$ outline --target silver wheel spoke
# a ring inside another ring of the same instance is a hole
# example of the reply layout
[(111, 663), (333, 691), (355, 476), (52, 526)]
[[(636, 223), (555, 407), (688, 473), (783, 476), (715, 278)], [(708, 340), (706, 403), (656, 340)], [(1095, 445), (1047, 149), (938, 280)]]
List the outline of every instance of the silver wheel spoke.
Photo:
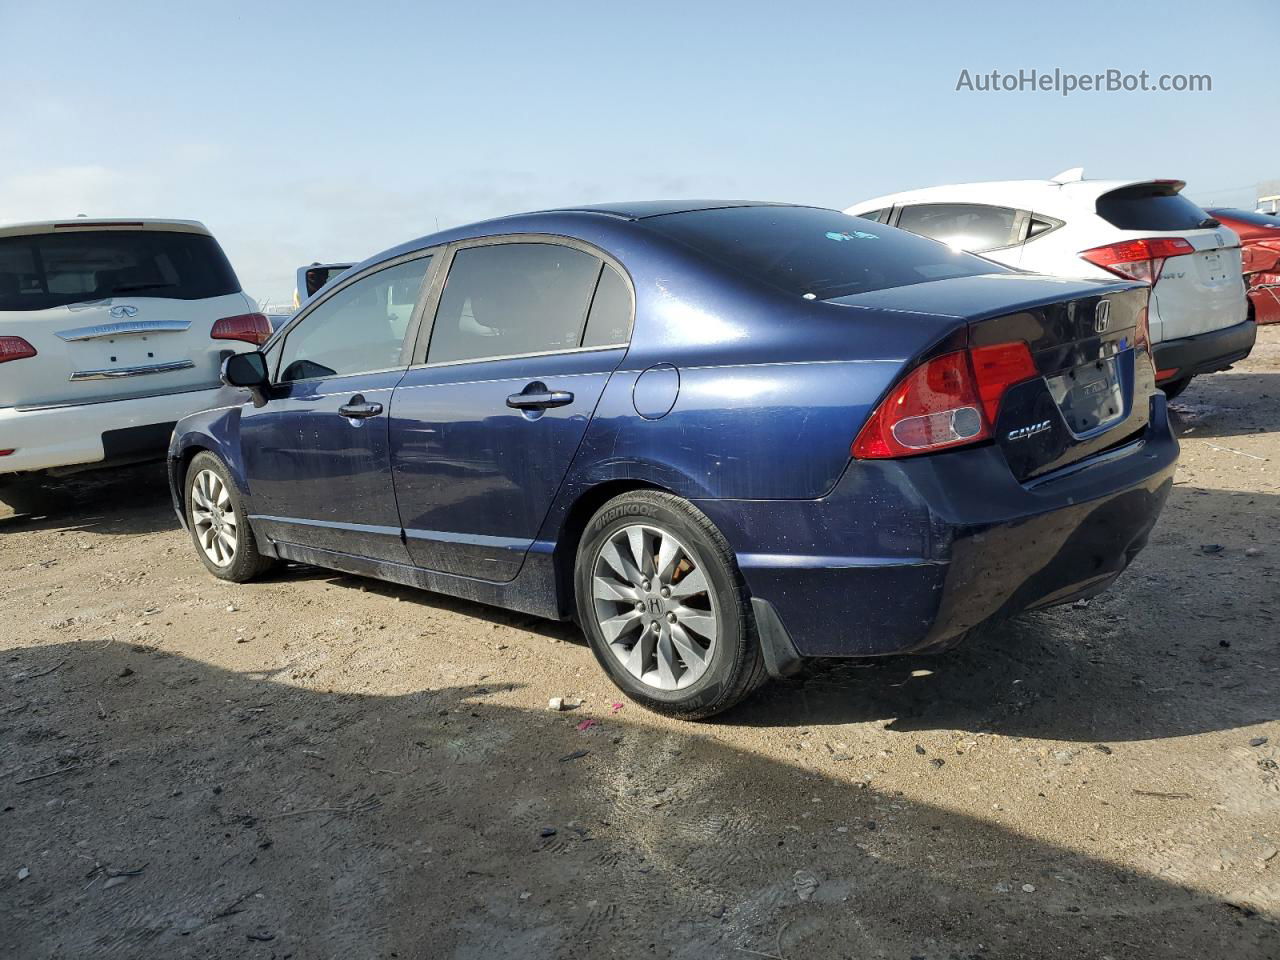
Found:
[(633, 586), (598, 576), (593, 579), (593, 594), (596, 599), (609, 600), (634, 603), (640, 599), (640, 590)]
[(700, 569), (694, 569), (683, 577), (679, 582), (670, 586), (671, 596), (677, 598), (685, 598), (706, 592), (709, 588), (705, 577)]
[(638, 623), (641, 614), (633, 609), (600, 622), (600, 627), (606, 638), (610, 643), (614, 642), (618, 637), (630, 627)]
[(670, 630), (672, 641), (688, 669), (705, 670), (706, 651), (678, 624), (672, 624)]
[(677, 684), (677, 667), (675, 651), (669, 630), (663, 629), (659, 635), (657, 643), (657, 666), (659, 685), (666, 689), (673, 689)]
[(685, 628), (692, 631), (700, 636), (710, 638), (715, 635), (717, 619), (712, 613), (682, 607), (677, 612), (678, 621)]
[(682, 551), (678, 543), (672, 537), (664, 536), (661, 541), (656, 564), (656, 576), (664, 584), (669, 585), (671, 577), (674, 572), (677, 560)]

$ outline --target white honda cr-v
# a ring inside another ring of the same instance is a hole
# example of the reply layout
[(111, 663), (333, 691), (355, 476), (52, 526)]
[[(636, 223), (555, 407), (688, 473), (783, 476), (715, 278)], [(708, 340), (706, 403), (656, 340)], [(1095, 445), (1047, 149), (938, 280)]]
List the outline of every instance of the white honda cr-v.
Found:
[(1066, 277), (1122, 277), (1150, 283), (1149, 323), (1158, 382), (1170, 397), (1178, 395), (1195, 375), (1225, 369), (1250, 354), (1257, 330), (1248, 316), (1238, 237), (1181, 194), (1184, 183), (1176, 180), (1085, 180), (1079, 167), (1048, 180), (986, 182), (933, 187), (879, 197), (854, 204), (846, 212), (927, 236), (1019, 269)]
[(203, 225), (189, 220), (78, 220), (0, 226), (0, 500), (16, 501), (26, 479), (163, 456), (175, 420), (213, 405), (220, 389), (220, 365), (227, 354), (253, 349), (271, 335), (268, 323), (242, 289), (222, 249)]

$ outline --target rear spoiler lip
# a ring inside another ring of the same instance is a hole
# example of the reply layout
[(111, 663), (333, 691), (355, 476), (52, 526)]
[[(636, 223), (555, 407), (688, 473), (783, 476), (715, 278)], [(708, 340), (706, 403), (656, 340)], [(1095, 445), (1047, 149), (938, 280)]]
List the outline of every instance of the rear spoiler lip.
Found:
[[(950, 278), (829, 300), (829, 304), (846, 308), (853, 307), (887, 313), (905, 314), (972, 323), (1029, 310), (1063, 301), (1143, 290), (1149, 295), (1150, 288), (1142, 282), (1102, 278), (1052, 278), (1029, 274), (1016, 274), (985, 274), (978, 277)], [(957, 312), (912, 308), (909, 292), (937, 284), (961, 284), (982, 279), (999, 281), (1005, 278), (1050, 281), (1057, 289), (1046, 289), (1041, 295), (992, 299), (996, 302)], [(893, 296), (894, 291), (904, 291), (898, 303), (899, 297)], [(869, 299), (877, 299), (882, 302), (862, 302)]]

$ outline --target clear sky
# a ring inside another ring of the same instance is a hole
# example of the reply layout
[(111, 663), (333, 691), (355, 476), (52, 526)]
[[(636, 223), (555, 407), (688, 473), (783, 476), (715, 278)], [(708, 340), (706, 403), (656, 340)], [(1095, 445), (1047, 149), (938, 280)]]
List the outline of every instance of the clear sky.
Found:
[[(1006, 2), (666, 2), (645, 2), (292, 3), (0, 0), (0, 222), (73, 216), (155, 216), (201, 219), (218, 235), (250, 295), (279, 302), (292, 296), (294, 267), (313, 261), (358, 259), (437, 228), (508, 212), (591, 201), (702, 196), (795, 201), (840, 207), (882, 193), (949, 181), (1047, 177), (1081, 164), (1091, 177), (1175, 177), (1188, 180), (1187, 194), (1205, 205), (1250, 205), (1258, 180), (1280, 178), (1280, 103), (1274, 46), (1280, 7), (1272, 0), (1230, 3)], [(1211, 74), (1212, 93), (957, 93), (959, 73), (1057, 68), (1082, 73), (1107, 70)]]

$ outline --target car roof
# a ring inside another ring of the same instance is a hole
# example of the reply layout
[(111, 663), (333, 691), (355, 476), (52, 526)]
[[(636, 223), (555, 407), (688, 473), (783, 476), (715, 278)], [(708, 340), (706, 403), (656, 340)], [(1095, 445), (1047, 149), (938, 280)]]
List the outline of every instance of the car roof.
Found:
[(629, 220), (639, 220), (681, 213), (742, 207), (773, 206), (791, 207), (804, 205), (774, 202), (752, 201), (736, 201), (705, 199), (688, 200), (657, 200), (601, 203), (557, 208), (541, 211), (537, 213), (598, 213)]
[(702, 200), (644, 201), (582, 205), (508, 215), (493, 219), (459, 225), (408, 241), (383, 251), (355, 265), (354, 269), (361, 270), (384, 261), (430, 247), (458, 241), (517, 234), (541, 234), (569, 236), (598, 243), (604, 237), (629, 229), (628, 225), (657, 217), (708, 210), (754, 207), (821, 209), (798, 204), (761, 202)]
[(1078, 209), (1083, 205), (1092, 208), (1098, 197), (1120, 188), (1151, 183), (1175, 184), (1179, 192), (1184, 185), (1183, 181), (1153, 178), (1145, 179), (1084, 179), (1082, 170), (1078, 168), (1045, 180), (1019, 180), (972, 182), (929, 187), (895, 193), (862, 201), (845, 208), (849, 213), (860, 213), (893, 205), (949, 201), (993, 204), (1048, 213)]
[(192, 233), (210, 235), (208, 228), (202, 223), (192, 220), (142, 218), (87, 218), (75, 217), (70, 219), (23, 222), (0, 225), (0, 237), (72, 232), (76, 230), (147, 230)]

